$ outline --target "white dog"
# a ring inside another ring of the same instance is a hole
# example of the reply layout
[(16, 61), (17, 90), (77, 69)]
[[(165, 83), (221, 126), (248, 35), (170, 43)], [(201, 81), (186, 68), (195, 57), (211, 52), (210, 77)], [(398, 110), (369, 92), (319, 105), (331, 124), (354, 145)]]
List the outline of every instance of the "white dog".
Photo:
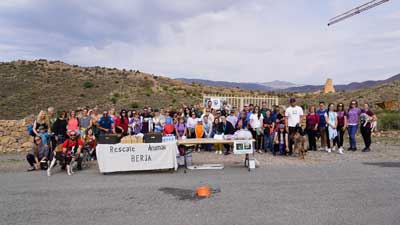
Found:
[[(62, 144), (61, 144), (57, 146), (54, 152), (54, 155), (49, 167), (48, 166), (47, 172), (47, 176), (51, 176), (51, 171), (53, 167), (54, 167), (57, 160), (61, 163), (64, 159), (63, 160), (61, 155), (62, 153)], [(66, 171), (69, 176), (73, 174), (73, 166), (75, 162), (73, 155), (71, 161), (69, 165), (66, 165)]]

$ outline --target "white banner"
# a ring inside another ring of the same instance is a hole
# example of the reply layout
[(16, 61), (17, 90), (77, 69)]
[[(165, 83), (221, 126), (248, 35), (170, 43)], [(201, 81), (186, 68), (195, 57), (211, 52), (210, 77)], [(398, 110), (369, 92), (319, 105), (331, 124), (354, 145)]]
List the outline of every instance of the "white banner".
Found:
[(177, 171), (177, 162), (176, 158), (177, 152), (177, 146), (175, 142), (168, 143), (154, 143), (132, 144), (116, 144), (112, 145), (108, 144), (101, 144), (97, 145), (96, 151), (99, 168), (101, 173), (124, 171), (158, 170), (159, 169), (169, 169), (173, 168)]

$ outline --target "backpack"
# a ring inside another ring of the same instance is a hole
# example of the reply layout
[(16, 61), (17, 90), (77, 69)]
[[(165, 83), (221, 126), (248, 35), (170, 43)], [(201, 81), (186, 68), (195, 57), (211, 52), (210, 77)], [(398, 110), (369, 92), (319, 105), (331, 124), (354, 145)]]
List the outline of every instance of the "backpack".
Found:
[(29, 124), (26, 126), (28, 134), (31, 136), (35, 136), (35, 134), (33, 130), (33, 124)]

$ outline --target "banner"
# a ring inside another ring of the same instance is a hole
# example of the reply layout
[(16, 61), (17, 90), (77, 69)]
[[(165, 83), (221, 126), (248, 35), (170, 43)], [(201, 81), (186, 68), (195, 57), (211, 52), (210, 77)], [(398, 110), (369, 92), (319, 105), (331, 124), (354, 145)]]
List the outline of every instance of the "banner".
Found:
[(173, 168), (177, 171), (177, 162), (176, 158), (177, 152), (177, 146), (175, 142), (168, 143), (124, 144), (101, 144), (97, 145), (96, 152), (99, 169), (101, 173), (124, 171), (158, 170), (159, 169), (169, 169)]

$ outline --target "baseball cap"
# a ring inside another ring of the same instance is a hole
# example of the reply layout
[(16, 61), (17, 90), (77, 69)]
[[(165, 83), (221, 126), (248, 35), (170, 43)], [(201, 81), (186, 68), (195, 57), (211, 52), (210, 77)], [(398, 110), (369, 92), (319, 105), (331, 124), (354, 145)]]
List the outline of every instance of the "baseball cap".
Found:
[(296, 102), (296, 99), (294, 98), (290, 98), (289, 102), (292, 103)]

